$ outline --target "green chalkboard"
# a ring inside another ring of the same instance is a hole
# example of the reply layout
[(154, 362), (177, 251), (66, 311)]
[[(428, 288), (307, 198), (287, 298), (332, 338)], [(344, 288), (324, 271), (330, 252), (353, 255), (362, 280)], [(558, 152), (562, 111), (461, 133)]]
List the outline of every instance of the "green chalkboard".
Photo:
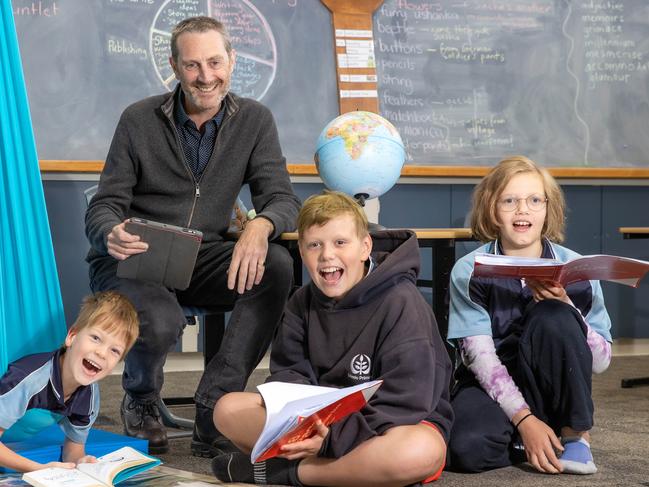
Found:
[(386, 0), (374, 15), (374, 29), (380, 112), (397, 126), (406, 144), (409, 165), (492, 165), (506, 154), (525, 154), (547, 166), (596, 167), (649, 167), (649, 2), (634, 0), (473, 0), (450, 2), (439, 0)]
[[(490, 166), (507, 154), (522, 153), (547, 166), (597, 168), (649, 168), (649, 3), (637, 0), (471, 0), (452, 2), (437, 0), (385, 0), (372, 17), (380, 113), (394, 123), (404, 140), (408, 155), (407, 164), (423, 166)], [(331, 13), (317, 0), (12, 0), (20, 44), (40, 159), (104, 159), (119, 114), (131, 102), (172, 89), (175, 82), (167, 63), (169, 31), (181, 18), (199, 14), (211, 15), (229, 24), (239, 56), (232, 91), (258, 99), (271, 108), (277, 120), (281, 142), (289, 163), (311, 163), (315, 141), (321, 129), (339, 113)]]
[(183, 18), (196, 15), (209, 15), (223, 21), (229, 28), (238, 57), (232, 85), (232, 92), (259, 100), (270, 108), (276, 119), (284, 152), (289, 163), (312, 163), (316, 138), (326, 123), (338, 114), (333, 41), (330, 12), (317, 0), (11, 0), (18, 34), (39, 158), (61, 160), (104, 160), (119, 116), (126, 106), (142, 98), (172, 90), (176, 83), (168, 64), (170, 31)]

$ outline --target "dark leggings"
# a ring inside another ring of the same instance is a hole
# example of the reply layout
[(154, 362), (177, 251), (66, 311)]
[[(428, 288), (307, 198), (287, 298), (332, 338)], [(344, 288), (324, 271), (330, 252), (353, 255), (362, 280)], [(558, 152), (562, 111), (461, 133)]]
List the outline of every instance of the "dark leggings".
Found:
[[(593, 405), (591, 391), (592, 377), (592, 355), (586, 341), (585, 330), (578, 311), (571, 306), (557, 300), (544, 300), (531, 307), (524, 315), (518, 345), (517, 360), (506, 365), (534, 415), (545, 422), (558, 434), (562, 427), (570, 427), (579, 431), (591, 430), (593, 423)], [(524, 452), (514, 447), (518, 440), (515, 429), (497, 402), (490, 398), (475, 379), (462, 382), (456, 387), (451, 402), (455, 415), (449, 446), (449, 466), (453, 471), (478, 472), (511, 465), (525, 460)]]

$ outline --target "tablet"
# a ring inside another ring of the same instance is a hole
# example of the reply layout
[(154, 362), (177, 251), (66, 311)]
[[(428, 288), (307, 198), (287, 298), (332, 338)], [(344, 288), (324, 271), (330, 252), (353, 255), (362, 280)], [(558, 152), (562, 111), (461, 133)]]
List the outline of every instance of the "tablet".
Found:
[(128, 233), (139, 235), (142, 240), (150, 245), (146, 252), (130, 256), (118, 263), (117, 272), (117, 277), (135, 279), (157, 283), (173, 289), (184, 290), (189, 286), (202, 238), (202, 232), (195, 230), (138, 218), (130, 218), (125, 225), (125, 229)]

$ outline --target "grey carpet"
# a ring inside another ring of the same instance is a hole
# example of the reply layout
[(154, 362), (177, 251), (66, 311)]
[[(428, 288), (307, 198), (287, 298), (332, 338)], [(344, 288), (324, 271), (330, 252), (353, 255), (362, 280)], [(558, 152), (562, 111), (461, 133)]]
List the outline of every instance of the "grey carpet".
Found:
[[(442, 487), (491, 486), (495, 487), (534, 486), (604, 486), (649, 487), (649, 386), (626, 389), (619, 388), (622, 377), (649, 376), (649, 356), (636, 357), (615, 357), (606, 373), (594, 377), (593, 392), (595, 403), (595, 426), (592, 432), (592, 449), (599, 472), (591, 476), (546, 475), (537, 473), (526, 466), (511, 467), (475, 475), (470, 475), (445, 472), (440, 480), (435, 485)], [(123, 395), (119, 377), (112, 376), (101, 382), (102, 412), (98, 427), (120, 433), (122, 428), (119, 416), (119, 405)], [(165, 465), (201, 473), (210, 473), (209, 460), (193, 457), (190, 452), (190, 438), (171, 440), (169, 453), (160, 456)], [(192, 396), (200, 376), (198, 372), (177, 372), (166, 374), (163, 395)], [(252, 389), (265, 378), (265, 371), (258, 370), (253, 375), (250, 382)], [(180, 407), (173, 409), (177, 414), (192, 417), (194, 408)]]

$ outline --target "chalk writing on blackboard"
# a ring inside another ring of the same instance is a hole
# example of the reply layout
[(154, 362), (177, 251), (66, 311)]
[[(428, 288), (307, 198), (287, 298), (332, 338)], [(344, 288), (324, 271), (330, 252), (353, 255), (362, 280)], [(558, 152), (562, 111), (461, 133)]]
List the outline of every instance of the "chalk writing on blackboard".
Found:
[(237, 59), (232, 79), (232, 91), (240, 95), (257, 99), (262, 99), (272, 84), (277, 67), (277, 49), (273, 33), (266, 19), (253, 4), (245, 0), (168, 0), (158, 9), (151, 28), (150, 43), (151, 58), (154, 62), (154, 67), (162, 83), (171, 90), (177, 81), (169, 64), (171, 29), (180, 19), (192, 15), (207, 15), (218, 19), (227, 25), (232, 43), (236, 47)]
[(641, 127), (649, 118), (649, 61), (646, 54), (648, 30), (646, 6), (637, 2), (592, 0), (555, 2), (551, 0), (474, 1), (448, 2), (421, 0), (386, 0), (374, 17), (380, 111), (401, 131), (411, 164), (493, 164), (504, 154), (525, 153), (546, 165), (589, 166), (626, 166), (647, 164), (649, 160), (649, 142)]
[(338, 114), (334, 50), (330, 12), (319, 0), (64, 0), (11, 0), (16, 22), (39, 159), (80, 160), (104, 159), (121, 111), (131, 103), (173, 89), (176, 82), (169, 64), (171, 30), (181, 19), (191, 16), (206, 15), (222, 20), (228, 28), (237, 57), (231, 88), (234, 93), (259, 100), (270, 108), (276, 120), (284, 153), (290, 163), (312, 163), (316, 139), (324, 126)]

